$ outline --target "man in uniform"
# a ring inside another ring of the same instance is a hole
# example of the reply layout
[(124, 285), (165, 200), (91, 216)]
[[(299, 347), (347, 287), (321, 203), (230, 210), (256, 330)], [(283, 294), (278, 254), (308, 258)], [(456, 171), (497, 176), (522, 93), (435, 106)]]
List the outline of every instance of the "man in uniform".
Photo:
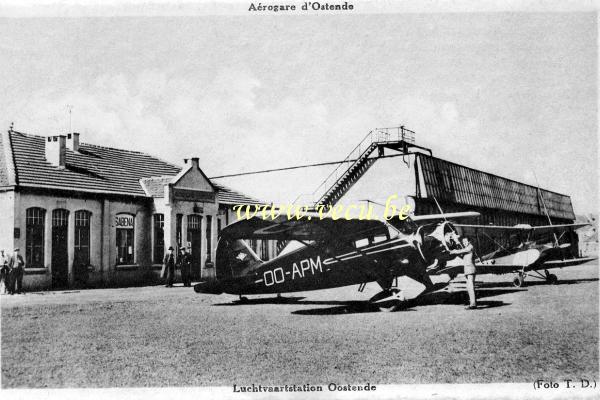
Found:
[(22, 288), (23, 270), (25, 263), (22, 257), (19, 253), (20, 248), (15, 248), (14, 253), (11, 257), (9, 262), (10, 276), (10, 281), (9, 290), (11, 294), (18, 293), (22, 293)]
[(477, 307), (476, 295), (475, 294), (474, 285), (476, 270), (473, 260), (474, 249), (468, 237), (463, 236), (461, 241), (463, 248), (461, 249), (453, 250), (450, 252), (451, 254), (462, 255), (463, 260), (464, 264), (464, 273), (466, 280), (467, 289), (469, 296), (470, 304), (465, 308), (469, 310), (476, 309)]
[(175, 273), (175, 266), (176, 262), (175, 255), (173, 252), (174, 249), (171, 245), (168, 249), (168, 253), (165, 255), (163, 263), (164, 263), (164, 268), (166, 271), (166, 287), (172, 287), (173, 285)]
[(179, 264), (180, 266), (183, 284), (184, 286), (189, 287), (191, 286), (191, 256), (187, 251), (187, 247), (180, 247), (181, 254), (179, 260)]

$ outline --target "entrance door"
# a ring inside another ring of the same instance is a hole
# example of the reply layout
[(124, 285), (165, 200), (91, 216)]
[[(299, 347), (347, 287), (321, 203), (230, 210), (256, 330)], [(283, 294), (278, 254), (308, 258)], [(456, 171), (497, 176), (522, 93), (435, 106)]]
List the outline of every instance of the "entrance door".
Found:
[(202, 235), (201, 227), (202, 217), (198, 215), (188, 215), (188, 224), (187, 237), (190, 248), (192, 264), (191, 267), (191, 271), (192, 279), (201, 279), (201, 273)]
[(64, 288), (68, 286), (68, 241), (68, 218), (69, 212), (66, 210), (59, 209), (53, 210), (52, 217), (52, 257), (51, 261), (52, 273), (52, 288)]

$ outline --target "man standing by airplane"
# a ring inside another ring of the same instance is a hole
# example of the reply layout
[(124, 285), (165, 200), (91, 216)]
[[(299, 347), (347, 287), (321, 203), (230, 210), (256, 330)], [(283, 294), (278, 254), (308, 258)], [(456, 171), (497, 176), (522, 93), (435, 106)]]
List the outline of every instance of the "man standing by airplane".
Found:
[(473, 260), (474, 249), (468, 237), (463, 236), (461, 242), (463, 246), (463, 249), (451, 250), (450, 253), (457, 255), (462, 255), (463, 260), (464, 264), (464, 273), (466, 280), (467, 289), (469, 296), (470, 304), (465, 308), (468, 310), (476, 309), (477, 307), (476, 295), (475, 294), (474, 285), (476, 270)]

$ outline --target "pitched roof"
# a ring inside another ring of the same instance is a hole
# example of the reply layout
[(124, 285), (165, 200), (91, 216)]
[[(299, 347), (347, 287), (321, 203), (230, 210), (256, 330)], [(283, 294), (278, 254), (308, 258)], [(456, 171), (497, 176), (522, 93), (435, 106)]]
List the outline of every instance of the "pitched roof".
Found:
[[(217, 190), (217, 198), (219, 203), (224, 204), (265, 204), (265, 202), (256, 199), (240, 193), (220, 183), (211, 181)], [(164, 198), (164, 186), (170, 183), (174, 180), (175, 176), (163, 176), (161, 177), (141, 178), (141, 183), (147, 195), (147, 196), (155, 198)]]
[[(177, 166), (145, 153), (82, 143), (80, 143), (79, 152), (74, 152), (67, 148), (66, 153), (66, 168), (58, 168), (45, 160), (45, 137), (27, 134), (9, 130), (8, 134), (0, 136), (0, 187), (11, 185), (11, 172), (14, 168), (14, 177), (19, 186), (30, 186), (69, 190), (151, 197), (164, 197), (164, 185), (169, 182), (181, 171), (181, 167)], [(212, 182), (219, 189), (218, 198), (219, 202), (234, 204), (236, 200), (245, 203), (258, 203), (256, 199), (246, 196), (231, 189)], [(11, 153), (12, 159), (6, 158), (5, 153)]]
[(212, 181), (213, 185), (217, 187), (218, 191), (218, 199), (219, 203), (224, 204), (229, 204), (233, 205), (238, 204), (266, 204), (266, 202), (258, 200), (243, 194), (232, 189), (220, 183)]
[(5, 186), (11, 186), (15, 184), (14, 173), (14, 165), (12, 153), (12, 148), (10, 144), (9, 132), (5, 132), (0, 135), (0, 187)]
[(175, 176), (164, 176), (162, 177), (141, 178), (140, 182), (147, 196), (156, 198), (160, 198), (164, 197), (164, 186), (171, 182)]

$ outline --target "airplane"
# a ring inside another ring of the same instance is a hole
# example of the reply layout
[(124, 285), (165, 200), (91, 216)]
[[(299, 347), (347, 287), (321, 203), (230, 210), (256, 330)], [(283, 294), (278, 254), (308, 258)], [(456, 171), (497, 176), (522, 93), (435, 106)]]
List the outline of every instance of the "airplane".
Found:
[[(590, 224), (586, 223), (574, 223), (570, 224), (535, 226), (520, 224), (512, 226), (479, 225), (457, 224), (453, 226), (459, 233), (473, 232), (476, 237), (481, 233), (497, 245), (497, 249), (475, 259), (477, 274), (503, 274), (516, 273), (513, 283), (516, 287), (522, 287), (525, 283), (525, 277), (531, 277), (544, 280), (551, 284), (558, 284), (558, 277), (547, 270), (554, 268), (560, 268), (578, 265), (594, 260), (596, 258), (589, 257), (575, 258), (566, 256), (566, 251), (572, 243), (559, 243), (559, 239), (568, 231), (577, 229)], [(459, 257), (434, 270), (429, 273), (433, 275), (448, 274), (452, 280), (464, 268)], [(502, 245), (487, 233), (491, 233), (508, 235), (510, 243)], [(554, 241), (548, 235), (552, 234)], [(562, 231), (559, 237), (555, 236)]]
[[(358, 284), (361, 293), (368, 282), (377, 282), (382, 290), (368, 301), (384, 311), (393, 311), (401, 308), (405, 299), (397, 284), (398, 277), (406, 276), (422, 284), (425, 288), (420, 295), (439, 289), (439, 285), (433, 285), (426, 268), (437, 262), (445, 262), (457, 256), (449, 254), (451, 233), (456, 231), (449, 219), (458, 220), (480, 216), (478, 212), (459, 212), (408, 217), (404, 219), (394, 218), (388, 221), (375, 219), (335, 219), (314, 215), (314, 218), (290, 219), (286, 216), (280, 216), (271, 220), (258, 217), (237, 221), (224, 228), (221, 232), (217, 246), (214, 278), (204, 280), (193, 286), (196, 293), (220, 294), (224, 293), (240, 295), (240, 301), (248, 301), (243, 295), (274, 294), (325, 289)], [(300, 242), (301, 247), (263, 262), (243, 239), (280, 240)]]

